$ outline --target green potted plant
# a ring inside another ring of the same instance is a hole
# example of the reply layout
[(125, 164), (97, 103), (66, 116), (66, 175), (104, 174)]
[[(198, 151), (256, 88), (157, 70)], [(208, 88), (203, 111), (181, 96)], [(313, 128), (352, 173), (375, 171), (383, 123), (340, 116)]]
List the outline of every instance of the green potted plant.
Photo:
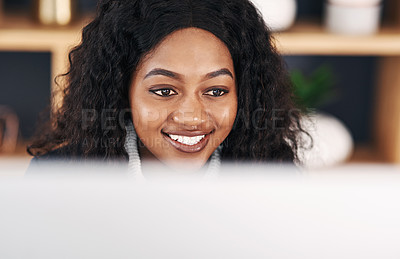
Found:
[(303, 128), (310, 134), (311, 138), (304, 134), (300, 137), (304, 144), (309, 147), (299, 150), (298, 156), (303, 166), (310, 169), (317, 169), (337, 165), (344, 162), (351, 156), (353, 149), (353, 140), (349, 131), (345, 125), (338, 119), (331, 115), (319, 111), (318, 108), (332, 101), (336, 96), (336, 92), (334, 88), (334, 76), (332, 70), (326, 66), (321, 66), (310, 75), (306, 75), (299, 70), (295, 70), (290, 73), (290, 77), (292, 82), (294, 95), (298, 106), (302, 109), (303, 115), (301, 122)]

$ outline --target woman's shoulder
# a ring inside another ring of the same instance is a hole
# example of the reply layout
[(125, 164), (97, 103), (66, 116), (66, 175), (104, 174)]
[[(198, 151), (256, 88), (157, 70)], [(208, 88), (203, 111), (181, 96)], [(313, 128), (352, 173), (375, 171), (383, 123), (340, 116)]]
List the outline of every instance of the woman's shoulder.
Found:
[(26, 176), (32, 175), (36, 175), (39, 173), (47, 172), (51, 171), (51, 173), (60, 169), (60, 171), (65, 171), (65, 168), (75, 168), (80, 170), (85, 169), (92, 168), (96, 168), (104, 166), (107, 167), (111, 167), (111, 165), (116, 165), (122, 167), (127, 165), (127, 159), (125, 156), (121, 158), (118, 157), (106, 159), (104, 153), (100, 152), (94, 155), (89, 156), (85, 156), (83, 149), (79, 146), (74, 146), (68, 145), (50, 151), (43, 154), (34, 156), (31, 161), (26, 172)]
[(37, 161), (41, 161), (62, 160), (80, 160), (83, 154), (81, 149), (79, 148), (75, 148), (71, 146), (67, 145), (67, 146), (60, 147), (53, 150), (51, 150), (43, 154), (37, 155), (35, 155), (32, 159), (32, 160)]
[(32, 158), (28, 168), (26, 172), (28, 175), (33, 172), (41, 171), (50, 166), (55, 164), (60, 165), (64, 163), (69, 163), (78, 162), (82, 160), (82, 153), (79, 149), (74, 152), (71, 146), (65, 146), (47, 152), (43, 154), (36, 155)]

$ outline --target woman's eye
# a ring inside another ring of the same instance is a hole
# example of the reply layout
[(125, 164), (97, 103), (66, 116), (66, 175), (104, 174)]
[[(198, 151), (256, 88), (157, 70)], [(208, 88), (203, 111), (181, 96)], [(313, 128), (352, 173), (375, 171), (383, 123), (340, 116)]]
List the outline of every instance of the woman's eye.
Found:
[(205, 93), (205, 95), (209, 95), (215, 97), (219, 97), (224, 95), (225, 94), (229, 92), (229, 91), (223, 89), (215, 88), (217, 89), (212, 89)]
[(169, 97), (170, 96), (178, 94), (173, 90), (171, 89), (159, 89), (157, 90), (151, 90), (151, 92), (159, 96), (165, 97)]

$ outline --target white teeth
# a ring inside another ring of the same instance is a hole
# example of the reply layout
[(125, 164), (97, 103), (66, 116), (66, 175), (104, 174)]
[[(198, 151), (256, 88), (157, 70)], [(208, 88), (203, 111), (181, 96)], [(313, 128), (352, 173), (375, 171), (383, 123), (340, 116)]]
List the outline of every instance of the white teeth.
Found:
[(179, 136), (177, 135), (169, 135), (170, 138), (176, 141), (177, 139), (178, 141)]
[(173, 134), (169, 135), (170, 138), (176, 141), (186, 145), (194, 145), (200, 142), (205, 136), (206, 135), (201, 135), (192, 137), (176, 135), (171, 135)]

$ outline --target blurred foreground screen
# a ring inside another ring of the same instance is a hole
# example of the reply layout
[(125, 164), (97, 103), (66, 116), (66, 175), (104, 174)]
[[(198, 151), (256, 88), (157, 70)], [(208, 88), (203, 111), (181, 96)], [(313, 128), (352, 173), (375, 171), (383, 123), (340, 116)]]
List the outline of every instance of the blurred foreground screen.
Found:
[(227, 258), (364, 258), (400, 258), (399, 238), (400, 228), (400, 178), (399, 169), (391, 166), (356, 166), (318, 174), (309, 174), (290, 167), (274, 166), (249, 166), (221, 167), (221, 172), (229, 176), (206, 180), (198, 177), (162, 177), (158, 175), (151, 180), (138, 183), (125, 173), (115, 174), (123, 168), (113, 167), (114, 174), (105, 165), (89, 171), (88, 167), (69, 166), (52, 173), (27, 175), (23, 178), (4, 177), (0, 183), (0, 258)]

